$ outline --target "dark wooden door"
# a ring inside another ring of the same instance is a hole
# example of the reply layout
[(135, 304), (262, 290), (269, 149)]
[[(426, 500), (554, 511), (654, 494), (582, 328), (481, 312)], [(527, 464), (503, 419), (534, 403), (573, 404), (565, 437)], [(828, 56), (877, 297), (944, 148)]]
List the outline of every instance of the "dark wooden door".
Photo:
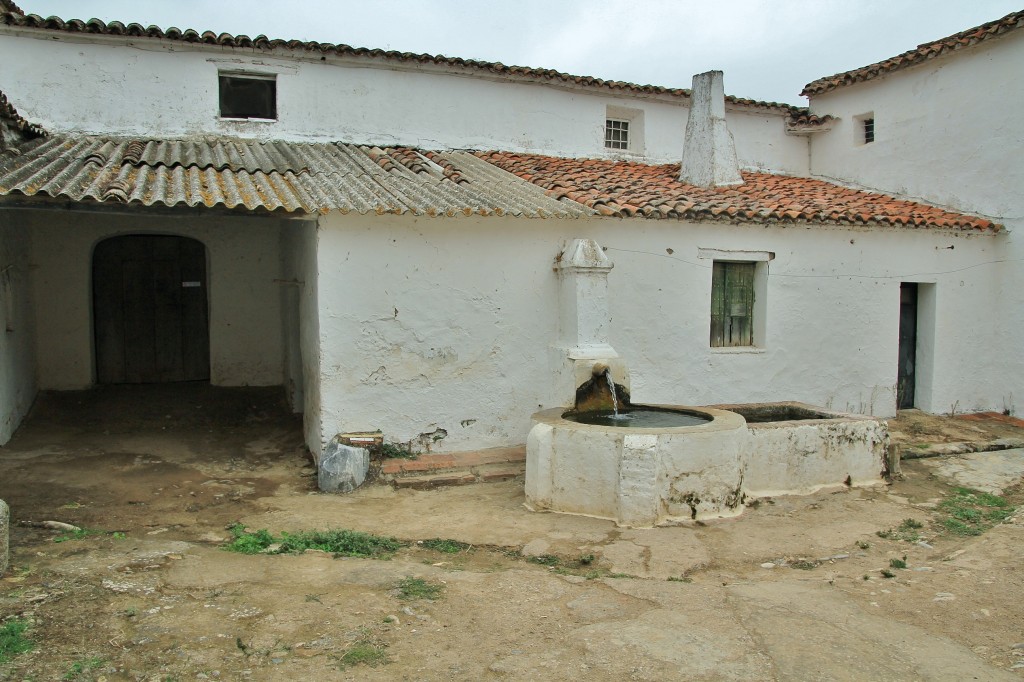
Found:
[(131, 235), (107, 239), (96, 246), (93, 259), (93, 301), (97, 379), (99, 383), (149, 383), (209, 380), (209, 340), (205, 246), (196, 240), (182, 237), (149, 235)]
[(897, 409), (907, 409), (915, 406), (915, 388), (917, 328), (918, 288), (917, 283), (901, 283), (900, 294), (900, 308), (898, 354), (897, 397)]

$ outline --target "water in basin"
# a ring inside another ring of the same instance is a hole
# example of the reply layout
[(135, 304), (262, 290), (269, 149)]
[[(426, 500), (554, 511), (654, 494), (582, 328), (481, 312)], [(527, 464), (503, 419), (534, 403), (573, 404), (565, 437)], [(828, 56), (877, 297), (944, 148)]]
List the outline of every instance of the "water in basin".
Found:
[(563, 415), (563, 419), (583, 424), (627, 428), (641, 428), (646, 429), (679, 427), (701, 425), (711, 420), (708, 416), (677, 411), (646, 408), (629, 408), (610, 411), (568, 412)]

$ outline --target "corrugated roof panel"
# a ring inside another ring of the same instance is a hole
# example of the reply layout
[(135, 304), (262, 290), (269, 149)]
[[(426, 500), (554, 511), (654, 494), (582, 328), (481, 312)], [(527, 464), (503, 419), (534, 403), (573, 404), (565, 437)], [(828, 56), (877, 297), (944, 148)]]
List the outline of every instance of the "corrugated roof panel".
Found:
[[(587, 207), (556, 203), (539, 188), (468, 154), (423, 153), (407, 148), (386, 149), (351, 145), (245, 141), (226, 139), (188, 140), (138, 140), (92, 136), (56, 136), (22, 144), (20, 156), (0, 156), (0, 194), (63, 196), (75, 201), (87, 200), (173, 206), (177, 205), (314, 212), (337, 210), (345, 212), (432, 215), (542, 215), (569, 216), (593, 214)], [(441, 161), (443, 168), (427, 158), (428, 154)]]

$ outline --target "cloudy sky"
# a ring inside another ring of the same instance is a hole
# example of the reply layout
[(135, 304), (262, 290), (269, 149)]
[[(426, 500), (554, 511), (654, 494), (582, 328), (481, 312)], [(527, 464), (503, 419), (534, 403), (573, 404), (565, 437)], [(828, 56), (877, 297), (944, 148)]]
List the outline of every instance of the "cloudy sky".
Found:
[(673, 87), (689, 87), (692, 75), (710, 69), (724, 70), (727, 92), (745, 98), (805, 104), (798, 94), (806, 82), (875, 62), (1020, 9), (1022, 0), (674, 0), (282, 0), (273, 2), (186, 0), (16, 0), (27, 13), (151, 25), (316, 41), (479, 59), (526, 66), (550, 68), (575, 74)]

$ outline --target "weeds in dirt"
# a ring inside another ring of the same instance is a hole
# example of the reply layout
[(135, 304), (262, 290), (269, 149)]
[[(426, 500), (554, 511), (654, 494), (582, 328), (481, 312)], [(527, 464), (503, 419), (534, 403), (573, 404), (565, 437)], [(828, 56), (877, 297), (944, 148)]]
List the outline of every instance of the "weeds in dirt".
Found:
[(89, 538), (108, 534), (106, 531), (94, 529), (80, 528), (75, 530), (64, 531), (52, 540), (56, 543), (61, 543), (74, 540), (81, 540)]
[(419, 541), (418, 543), (425, 548), (444, 553), (453, 554), (468, 550), (473, 546), (469, 544), (451, 539), (432, 538)]
[(881, 538), (885, 539), (902, 540), (908, 542), (917, 542), (922, 538), (918, 530), (923, 528), (923, 523), (912, 518), (906, 518), (895, 528), (877, 531), (876, 535)]
[(883, 569), (879, 572), (883, 577), (888, 579), (895, 578), (896, 574), (891, 571), (887, 569)]
[(344, 669), (360, 665), (366, 665), (370, 667), (375, 667), (389, 663), (390, 659), (386, 652), (386, 644), (365, 635), (358, 640), (352, 643), (349, 647), (338, 659), (340, 669)]
[(302, 531), (295, 533), (282, 532), (279, 553), (300, 553), (306, 550), (318, 550), (332, 553), (336, 557), (389, 558), (404, 545), (396, 539), (364, 532), (339, 529), (340, 530), (310, 531)]
[(24, 635), (28, 627), (28, 621), (20, 619), (12, 619), (0, 626), (0, 664), (10, 661), (17, 655), (34, 649), (35, 643)]
[(434, 600), (441, 596), (444, 590), (444, 585), (436, 583), (430, 582), (424, 579), (411, 577), (406, 577), (398, 582), (395, 586), (398, 592), (398, 598), (405, 601), (410, 601), (423, 599), (430, 600)]
[(666, 579), (670, 582), (675, 582), (692, 583), (693, 579), (687, 576), (670, 576)]
[(225, 550), (246, 554), (256, 554), (264, 551), (275, 542), (274, 537), (265, 529), (261, 529), (254, 532), (247, 532), (243, 524), (234, 524), (228, 528), (234, 539), (224, 546)]
[(74, 662), (68, 671), (63, 675), (61, 679), (67, 681), (82, 679), (84, 674), (99, 668), (104, 664), (106, 659), (96, 656), (84, 659)]
[(336, 557), (352, 557), (385, 559), (390, 557), (404, 545), (396, 539), (363, 532), (341, 529), (318, 531), (301, 531), (293, 533), (283, 532), (277, 538), (264, 528), (250, 533), (242, 524), (234, 524), (229, 529), (234, 539), (223, 547), (227, 550), (247, 554), (254, 554), (266, 552), (274, 545), (278, 545), (272, 553), (301, 553), (307, 550), (317, 550), (331, 553)]
[(558, 556), (549, 554), (541, 554), (543, 555), (532, 556), (527, 559), (532, 563), (552, 567), (559, 565), (560, 559)]
[(410, 448), (404, 444), (388, 443), (383, 443), (380, 447), (380, 453), (382, 458), (389, 459), (405, 459), (414, 460), (418, 458), (418, 454), (412, 452)]
[(907, 569), (906, 555), (902, 559), (894, 558), (889, 561), (890, 568), (901, 569)]
[(870, 543), (866, 541), (860, 540), (855, 543), (858, 548), (864, 550), (869, 549), (870, 547)]
[(958, 487), (954, 489), (952, 494), (940, 503), (939, 508), (946, 516), (941, 522), (943, 528), (954, 535), (967, 536), (976, 536), (1008, 518), (1016, 509), (1003, 497), (967, 488)]

